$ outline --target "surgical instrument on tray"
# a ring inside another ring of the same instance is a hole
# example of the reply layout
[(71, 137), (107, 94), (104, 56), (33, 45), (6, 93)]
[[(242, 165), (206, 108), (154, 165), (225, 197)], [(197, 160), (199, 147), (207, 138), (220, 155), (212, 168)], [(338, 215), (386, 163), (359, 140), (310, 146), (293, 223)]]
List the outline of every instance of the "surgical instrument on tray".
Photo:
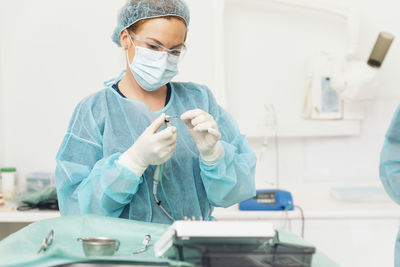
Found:
[(142, 240), (142, 244), (145, 246), (137, 250), (133, 251), (133, 254), (138, 254), (146, 251), (150, 244), (151, 236), (152, 235), (146, 234), (143, 241)]
[(37, 253), (40, 253), (42, 251), (46, 251), (51, 245), (53, 241), (54, 237), (54, 231), (52, 228), (50, 231), (43, 240), (41, 245)]

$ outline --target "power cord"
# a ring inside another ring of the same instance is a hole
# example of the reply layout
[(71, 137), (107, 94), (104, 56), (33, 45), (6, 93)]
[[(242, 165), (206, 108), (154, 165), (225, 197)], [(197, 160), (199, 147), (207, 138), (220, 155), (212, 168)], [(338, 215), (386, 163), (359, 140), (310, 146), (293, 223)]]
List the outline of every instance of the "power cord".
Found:
[[(264, 107), (266, 111), (271, 117), (270, 121), (272, 121), (273, 135), (274, 144), (275, 150), (275, 180), (276, 184), (266, 182), (275, 186), (277, 187), (275, 188), (279, 188), (280, 184), (279, 178), (280, 174), (279, 167), (280, 166), (279, 161), (279, 149), (278, 130), (278, 126), (276, 113), (273, 104), (265, 104)], [(266, 152), (266, 151), (268, 144), (268, 130), (265, 134), (264, 140), (262, 146), (262, 150), (260, 156), (260, 161), (262, 160)]]
[[(265, 104), (264, 106), (265, 110), (271, 114), (272, 114), (273, 129), (273, 133), (275, 149), (276, 164), (275, 168), (276, 182), (276, 187), (279, 188), (280, 186), (280, 174), (279, 165), (280, 167), (279, 158), (279, 148), (278, 127), (277, 118), (275, 109), (273, 105), (274, 104)], [(301, 237), (304, 238), (305, 221), (303, 209), (300, 206), (296, 205), (294, 207), (300, 210), (302, 224)], [(268, 136), (266, 133), (263, 144), (263, 149), (261, 154), (260, 159), (264, 156), (268, 141)], [(286, 224), (290, 229), (291, 227), (289, 220), (287, 208), (285, 210), (284, 227), (286, 227)]]
[(303, 209), (299, 206), (298, 205), (294, 205), (295, 208), (299, 209), (301, 214), (302, 228), (301, 233), (301, 237), (304, 238), (304, 237), (305, 221)]
[[(162, 185), (162, 178), (164, 166), (164, 164), (162, 164), (157, 166), (154, 172), (153, 187), (153, 196), (157, 204), (167, 216), (167, 217), (173, 221), (175, 221), (175, 220), (166, 210), (161, 204), (161, 201), (158, 199), (157, 194), (157, 188), (160, 181)], [(172, 210), (164, 190), (163, 191), (163, 186), (162, 188), (163, 192), (168, 204), (171, 210)]]

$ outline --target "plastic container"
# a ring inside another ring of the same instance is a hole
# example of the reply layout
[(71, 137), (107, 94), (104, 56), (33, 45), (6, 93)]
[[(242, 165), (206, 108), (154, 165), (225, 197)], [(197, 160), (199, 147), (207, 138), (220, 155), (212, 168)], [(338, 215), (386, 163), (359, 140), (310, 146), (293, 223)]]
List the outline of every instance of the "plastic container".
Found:
[(342, 186), (340, 187), (332, 187), (330, 190), (331, 197), (337, 200), (343, 201), (356, 202), (369, 202), (367, 203), (376, 202), (385, 202), (391, 201), (390, 197), (387, 194), (382, 186)]
[(239, 267), (243, 266), (262, 267), (289, 267), (307, 267), (311, 266), (313, 252), (302, 252), (287, 250), (289, 251), (272, 251), (275, 249), (271, 248), (264, 253), (245, 253), (241, 252), (227, 253), (223, 251), (221, 253), (217, 253), (221, 251), (213, 251), (206, 255), (202, 260), (203, 266), (207, 266), (213, 267), (222, 266)]
[(0, 207), (4, 206), (5, 205), (3, 195), (0, 191)]
[(177, 246), (178, 253), (182, 257), (178, 260), (182, 260), (205, 267), (219, 267), (223, 266), (236, 267), (310, 267), (311, 265), (313, 255), (316, 251), (314, 247), (285, 243), (280, 243), (273, 245), (259, 246), (239, 245), (207, 244), (198, 244), (190, 246)]
[(275, 236), (265, 241), (260, 240), (256, 242), (246, 242), (253, 239), (245, 238), (211, 238), (204, 236), (200, 238), (181, 238), (175, 234), (170, 241), (169, 245), (173, 246), (172, 254), (167, 256), (165, 253), (161, 255), (172, 259), (189, 262), (196, 266), (209, 267), (220, 267), (224, 266), (235, 267), (311, 267), (312, 259), (316, 251), (315, 247), (311, 246), (285, 242), (281, 242), (279, 236), (279, 232), (275, 230)]
[(0, 169), (2, 178), (2, 191), (4, 200), (8, 201), (12, 201), (14, 197), (15, 193), (15, 188), (16, 172), (16, 168), (12, 167), (8, 168), (2, 168)]
[(45, 189), (49, 186), (53, 186), (54, 184), (54, 173), (44, 172), (33, 172), (26, 175), (26, 187), (27, 191), (31, 192), (32, 191), (40, 191)]

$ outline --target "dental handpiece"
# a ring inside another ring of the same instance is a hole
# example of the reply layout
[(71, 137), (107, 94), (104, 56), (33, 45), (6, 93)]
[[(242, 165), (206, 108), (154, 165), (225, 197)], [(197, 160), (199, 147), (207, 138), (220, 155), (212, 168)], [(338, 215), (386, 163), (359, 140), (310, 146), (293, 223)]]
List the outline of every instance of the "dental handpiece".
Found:
[[(157, 196), (157, 188), (159, 183), (161, 179), (163, 174), (164, 164), (161, 164), (156, 166), (153, 176), (153, 195), (155, 200), (157, 204), (167, 216), (169, 218), (173, 221), (175, 221), (175, 220), (167, 211), (163, 206)], [(167, 128), (171, 126), (171, 124), (170, 120), (173, 118), (181, 118), (177, 116), (173, 116), (167, 115), (166, 114), (164, 122)]]
[[(156, 190), (157, 185), (161, 178), (163, 169), (163, 164), (159, 165), (157, 165), (155, 170), (154, 173), (153, 177), (154, 183), (155, 183), (153, 187), (153, 192), (155, 188)], [(171, 124), (170, 120), (173, 118), (179, 118), (179, 116), (174, 116), (166, 115), (165, 118), (164, 122), (167, 128), (171, 126)]]
[(165, 118), (165, 122), (167, 126), (167, 128), (170, 124), (169, 125), (167, 124), (171, 122), (169, 121), (174, 118), (175, 119), (180, 119), (180, 116), (178, 116), (166, 115)]

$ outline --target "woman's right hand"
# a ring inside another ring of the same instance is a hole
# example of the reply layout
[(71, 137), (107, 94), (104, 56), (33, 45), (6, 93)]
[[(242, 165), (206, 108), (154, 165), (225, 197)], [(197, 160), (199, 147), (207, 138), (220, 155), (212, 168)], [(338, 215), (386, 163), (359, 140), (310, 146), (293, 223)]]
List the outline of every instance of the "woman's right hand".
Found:
[(149, 126), (129, 149), (121, 155), (118, 161), (121, 164), (130, 169), (139, 177), (142, 175), (149, 165), (159, 165), (165, 162), (171, 158), (175, 150), (176, 146), (177, 134), (176, 127), (171, 126), (159, 132), (156, 131), (164, 124), (165, 118), (165, 114), (163, 113)]

